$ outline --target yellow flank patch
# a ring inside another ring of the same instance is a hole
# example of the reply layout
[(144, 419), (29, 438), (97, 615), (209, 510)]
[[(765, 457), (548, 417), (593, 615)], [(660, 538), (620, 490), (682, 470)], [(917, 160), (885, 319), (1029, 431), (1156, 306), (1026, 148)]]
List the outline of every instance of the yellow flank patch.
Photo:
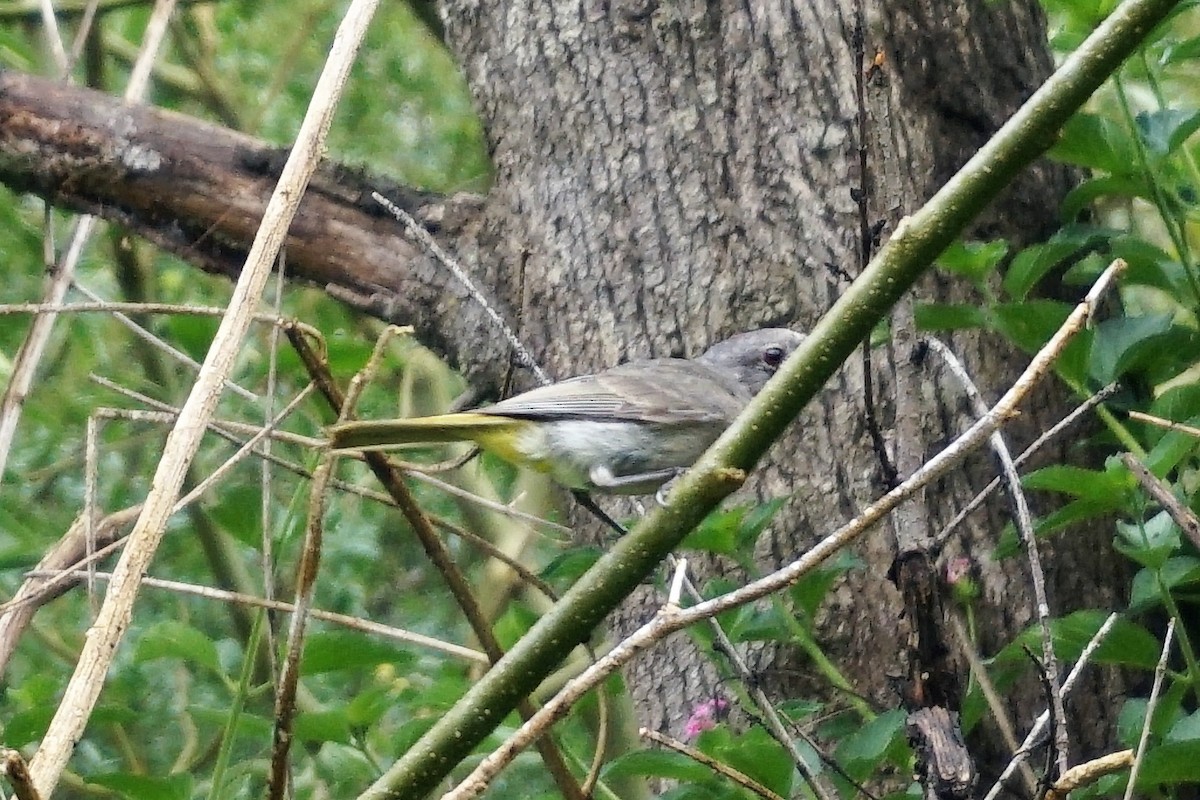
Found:
[(539, 459), (532, 458), (525, 441), (531, 423), (523, 421), (506, 421), (506, 423), (474, 429), (470, 438), (486, 450), (511, 463), (521, 466), (532, 467), (541, 471), (547, 471), (549, 467)]

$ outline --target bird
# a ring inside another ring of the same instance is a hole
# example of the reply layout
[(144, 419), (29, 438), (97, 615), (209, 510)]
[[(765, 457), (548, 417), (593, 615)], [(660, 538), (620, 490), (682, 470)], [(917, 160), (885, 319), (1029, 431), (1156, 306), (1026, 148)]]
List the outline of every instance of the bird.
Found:
[(804, 334), (785, 328), (765, 328), (737, 334), (717, 343), (694, 359), (660, 358), (635, 360), (589, 375), (575, 377), (530, 390), (488, 406), (469, 411), (403, 419), (343, 422), (328, 428), (330, 446), (336, 450), (379, 450), (404, 444), (471, 442), (511, 463), (545, 473), (572, 491), (630, 495), (651, 494), (693, 464), (730, 424), (804, 340)]

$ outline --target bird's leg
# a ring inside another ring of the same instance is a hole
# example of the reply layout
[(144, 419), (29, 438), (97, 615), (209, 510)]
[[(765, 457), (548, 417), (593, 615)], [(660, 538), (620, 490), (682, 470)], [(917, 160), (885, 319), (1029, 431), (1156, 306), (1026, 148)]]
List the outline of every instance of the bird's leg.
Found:
[(616, 521), (595, 502), (589, 494), (581, 490), (571, 490), (571, 493), (576, 500), (582, 506), (590, 512), (602, 522), (616, 532), (618, 536), (624, 535), (628, 532), (626, 528)]

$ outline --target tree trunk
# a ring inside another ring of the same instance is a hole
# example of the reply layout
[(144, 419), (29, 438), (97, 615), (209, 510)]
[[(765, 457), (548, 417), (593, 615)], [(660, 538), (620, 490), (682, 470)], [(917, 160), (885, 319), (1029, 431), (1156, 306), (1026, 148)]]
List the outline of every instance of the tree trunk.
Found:
[[(874, 230), (885, 236), (937, 189), (1051, 71), (1043, 20), (1035, 2), (991, 4), (946, 0), (891, 0), (861, 6), (850, 0), (797, 3), (614, 2), (504, 3), (447, 0), (444, 11), (447, 42), (457, 52), (487, 126), (497, 176), (477, 231), (459, 243), (554, 376), (564, 377), (635, 356), (695, 353), (730, 332), (770, 325), (808, 326), (828, 308), (862, 263)], [(865, 406), (877, 406), (891, 458), (907, 471), (967, 423), (960, 391), (931, 366), (912, 365), (912, 315), (902, 309), (893, 322), (894, 342), (873, 355), (874, 398), (865, 398), (862, 363), (850, 363), (805, 414), (754, 485), (759, 497), (787, 494), (790, 501), (758, 545), (764, 567), (788, 561), (887, 489), (886, 474), (866, 424)], [(883, 708), (900, 703), (888, 676), (909, 674), (910, 613), (888, 575), (896, 555), (929, 538), (983, 484), (988, 464), (981, 458), (974, 469), (931, 491), (902, 528), (879, 530), (859, 549), (866, 566), (838, 586), (826, 608), (821, 641), (858, 690)], [(981, 651), (988, 655), (1033, 620), (1024, 560), (994, 561), (989, 556), (1006, 518), (996, 504), (951, 542), (951, 553), (967, 553), (982, 574)], [(719, 691), (711, 665), (681, 636), (638, 662), (629, 676), (645, 725), (679, 734), (690, 707)], [(1104, 557), (1106, 534), (1093, 530), (1060, 543), (1048, 561), (1052, 610), (1114, 605), (1120, 574)], [(1023, 176), (973, 235), (1029, 241), (1044, 231), (1069, 179), (1064, 171), (1045, 164)], [(1023, 362), (992, 337), (960, 335), (953, 342), (986, 393), (995, 397)], [(816, 678), (802, 660), (782, 650), (757, 653), (762, 676), (779, 699), (815, 690)], [(1112, 713), (1111, 688), (1076, 694), (1087, 729), (1073, 731), (1090, 750), (1104, 742)], [(1044, 392), (1015, 435), (1027, 437), (1062, 416), (1069, 398)], [(661, 600), (649, 589), (613, 620), (618, 632), (637, 625)], [(1033, 682), (1011, 705), (1022, 728), (1045, 703)], [(969, 290), (935, 278), (924, 283), (921, 297), (964, 297)]]

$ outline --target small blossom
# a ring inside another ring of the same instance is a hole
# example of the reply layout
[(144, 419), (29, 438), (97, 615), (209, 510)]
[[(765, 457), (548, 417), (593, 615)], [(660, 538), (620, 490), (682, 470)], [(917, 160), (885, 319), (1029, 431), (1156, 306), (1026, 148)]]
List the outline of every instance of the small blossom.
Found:
[(728, 706), (728, 702), (722, 698), (715, 698), (703, 702), (694, 707), (690, 716), (685, 725), (684, 734), (687, 739), (694, 738), (704, 731), (709, 730), (715, 727), (719, 716)]

